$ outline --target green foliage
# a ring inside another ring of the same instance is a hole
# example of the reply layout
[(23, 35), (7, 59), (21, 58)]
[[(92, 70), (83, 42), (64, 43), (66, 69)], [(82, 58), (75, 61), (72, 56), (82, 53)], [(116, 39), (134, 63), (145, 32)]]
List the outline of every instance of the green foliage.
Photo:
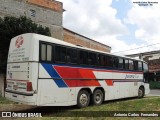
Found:
[(48, 27), (42, 27), (42, 25), (37, 25), (39, 24), (33, 23), (33, 21), (29, 18), (24, 17), (26, 16), (21, 16), (20, 18), (12, 17), (8, 17), (0, 18), (0, 43), (1, 41), (0, 46), (0, 73), (5, 73), (6, 69), (6, 65), (7, 61), (8, 51), (11, 38), (12, 38), (18, 35), (25, 33), (35, 33), (44, 35), (48, 36), (52, 36), (51, 35), (50, 31)]
[(160, 89), (160, 82), (158, 81), (152, 81), (148, 84), (150, 84), (150, 89)]
[(17, 103), (6, 99), (4, 96), (3, 98), (0, 94), (0, 104), (17, 104)]

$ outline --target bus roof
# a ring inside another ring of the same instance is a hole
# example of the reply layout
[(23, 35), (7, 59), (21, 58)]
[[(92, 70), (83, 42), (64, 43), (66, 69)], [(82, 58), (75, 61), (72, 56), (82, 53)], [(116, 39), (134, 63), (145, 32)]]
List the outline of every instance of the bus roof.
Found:
[[(75, 45), (64, 41), (62, 40), (57, 39), (52, 37), (42, 35), (34, 33), (24, 33), (26, 34), (21, 34), (23, 37), (23, 35), (27, 35), (36, 39), (32, 39), (35, 40), (47, 42), (53, 43), (66, 46), (71, 47), (77, 48), (90, 51), (95, 52), (106, 54), (108, 55), (120, 57), (129, 59), (142, 61), (145, 62), (145, 61), (138, 59), (125, 56), (116, 55), (111, 53), (101, 51), (88, 48), (80, 46)], [(13, 40), (15, 38), (14, 36)], [(20, 36), (19, 34), (18, 36)]]

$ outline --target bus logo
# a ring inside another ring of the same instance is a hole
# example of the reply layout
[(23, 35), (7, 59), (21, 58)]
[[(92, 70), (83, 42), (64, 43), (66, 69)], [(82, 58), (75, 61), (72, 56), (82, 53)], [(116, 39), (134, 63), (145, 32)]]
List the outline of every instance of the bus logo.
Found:
[(19, 48), (22, 46), (23, 42), (24, 41), (22, 36), (19, 36), (16, 41), (15, 44), (16, 47)]

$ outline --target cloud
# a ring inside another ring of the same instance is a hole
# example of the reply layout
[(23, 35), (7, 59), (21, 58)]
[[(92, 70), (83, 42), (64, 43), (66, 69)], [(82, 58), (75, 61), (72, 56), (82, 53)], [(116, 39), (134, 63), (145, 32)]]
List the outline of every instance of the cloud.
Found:
[[(160, 38), (160, 14), (156, 13), (160, 10), (159, 4), (155, 4), (151, 7), (142, 7), (137, 5), (139, 4), (132, 4), (133, 5), (132, 6), (128, 12), (127, 17), (122, 20), (117, 18), (116, 15), (118, 14), (116, 9), (115, 9), (111, 7), (112, 1), (113, 0), (91, 0), (93, 1), (87, 0), (58, 0), (62, 2), (63, 2), (64, 8), (66, 10), (63, 15), (63, 26), (67, 28), (80, 34), (84, 35), (104, 44), (108, 45), (112, 47), (112, 52), (127, 50), (128, 50), (117, 54), (125, 54), (142, 52), (146, 51), (153, 50), (153, 47), (147, 48), (149, 47), (145, 47), (142, 49), (138, 49), (130, 51), (128, 49), (132, 49), (137, 48), (151, 44), (158, 43)], [(129, 32), (134, 32), (136, 40), (134, 41), (140, 40), (144, 44), (131, 43), (127, 43), (123, 40), (118, 39), (119, 36), (123, 36), (128, 35)], [(137, 26), (137, 29), (134, 31), (129, 31), (128, 26), (126, 26), (131, 24)], [(160, 46), (154, 46), (154, 49), (156, 49)], [(132, 3), (134, 2), (132, 1), (139, 1), (137, 0), (131, 0)]]
[[(137, 28), (135, 32), (135, 37), (140, 40), (144, 42), (149, 45), (151, 44), (160, 43), (160, 14), (157, 13), (157, 11), (160, 11), (160, 3), (156, 4), (153, 4), (153, 6), (140, 6), (137, 4), (133, 4), (132, 8), (128, 11), (127, 19), (125, 19), (125, 22), (129, 24), (132, 24), (137, 26)], [(152, 46), (152, 48), (147, 48), (150, 50), (155, 50), (160, 48), (159, 44), (155, 46)], [(134, 2), (132, 1), (137, 1), (135, 0), (131, 0), (132, 4)], [(158, 0), (154, 0), (154, 2), (158, 2)], [(149, 1), (153, 2), (153, 0), (151, 0)]]
[[(76, 32), (96, 40), (107, 45), (112, 45), (114, 44), (109, 44), (110, 40), (109, 38), (114, 38), (115, 40), (117, 36), (123, 35), (128, 33), (128, 29), (127, 28), (122, 22), (120, 19), (116, 18), (117, 10), (111, 7), (112, 1), (113, 0), (99, 0), (101, 1), (95, 0), (91, 0), (93, 1), (87, 0), (68, 0), (62, 1), (64, 0), (58, 0), (62, 2), (63, 2), (64, 8), (66, 11), (64, 12), (63, 25), (65, 27)], [(123, 43), (121, 44), (126, 44), (122, 41), (118, 41), (121, 42)], [(115, 48), (112, 46), (111, 46), (111, 47)], [(116, 45), (115, 43), (114, 46)]]
[(66, 10), (64, 13), (64, 26), (81, 34), (88, 36), (88, 35), (92, 37), (94, 35), (117, 35), (126, 34), (127, 32), (127, 27), (122, 24), (121, 20), (120, 20), (115, 17), (117, 13), (116, 9), (114, 9), (111, 7), (110, 6), (112, 2), (112, 0), (103, 0), (99, 1), (95, 0), (92, 0), (92, 2), (89, 0), (81, 0), (77, 1), (73, 0), (67, 0), (63, 1), (64, 5), (64, 9)]

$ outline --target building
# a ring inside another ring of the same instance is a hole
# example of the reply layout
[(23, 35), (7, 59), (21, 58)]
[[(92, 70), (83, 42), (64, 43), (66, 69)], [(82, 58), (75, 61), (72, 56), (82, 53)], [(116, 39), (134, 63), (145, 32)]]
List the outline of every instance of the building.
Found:
[(76, 45), (85, 47), (98, 50), (106, 52), (110, 52), (109, 53), (111, 52), (111, 47), (98, 42), (94, 40), (79, 34), (68, 29), (64, 28), (63, 29), (63, 33), (64, 37), (63, 35), (64, 39), (63, 40), (65, 41)]
[(43, 26), (46, 26), (50, 28), (52, 37), (58, 38), (59, 39), (63, 39), (63, 33), (62, 20), (63, 8), (63, 4), (60, 2), (53, 0), (0, 0), (0, 17), (8, 16), (12, 16), (16, 17), (25, 16), (31, 18), (35, 23), (40, 24)]
[(35, 23), (40, 24), (43, 26), (46, 26), (50, 28), (52, 37), (63, 40), (70, 43), (86, 47), (90, 48), (107, 52), (109, 52), (111, 51), (111, 47), (108, 46), (95, 41), (91, 39), (74, 32), (65, 28), (63, 29), (62, 23), (63, 19), (63, 4), (60, 2), (53, 0), (0, 0), (0, 17), (8, 16), (12, 16), (16, 17), (25, 16), (31, 18)]
[(149, 66), (150, 78), (153, 80), (160, 81), (160, 50), (156, 51), (153, 51), (141, 53), (129, 55), (126, 56), (133, 57), (138, 57), (143, 60), (147, 62)]

